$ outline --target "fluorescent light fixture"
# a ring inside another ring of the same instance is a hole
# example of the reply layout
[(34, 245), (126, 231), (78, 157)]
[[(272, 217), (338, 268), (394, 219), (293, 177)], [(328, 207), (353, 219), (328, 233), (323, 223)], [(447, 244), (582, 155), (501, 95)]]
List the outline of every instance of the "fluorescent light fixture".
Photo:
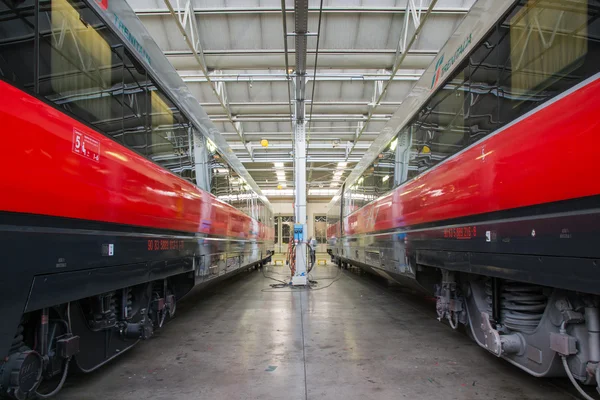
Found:
[(343, 171), (339, 170), (335, 172), (332, 179), (333, 181), (337, 181), (341, 180), (341, 176), (343, 175)]
[(309, 189), (308, 194), (308, 195), (315, 196), (332, 196), (336, 194), (337, 193), (337, 189)]
[(396, 149), (398, 142), (398, 138), (394, 139), (390, 144), (390, 151), (394, 151)]
[(338, 168), (342, 168), (346, 167), (348, 163), (346, 162), (338, 162)]
[(284, 196), (293, 196), (294, 194), (294, 189), (264, 189), (262, 191), (264, 195), (269, 197)]
[(274, 165), (276, 168), (282, 168), (284, 167), (284, 163), (282, 162), (275, 162)]
[(389, 178), (389, 175), (385, 175), (382, 179), (382, 182), (386, 182)]

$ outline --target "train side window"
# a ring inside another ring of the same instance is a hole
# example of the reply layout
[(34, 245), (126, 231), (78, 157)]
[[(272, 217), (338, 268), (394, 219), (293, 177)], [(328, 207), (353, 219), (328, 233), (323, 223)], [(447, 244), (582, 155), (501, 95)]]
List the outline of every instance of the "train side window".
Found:
[(394, 180), (394, 174), (396, 153), (398, 142), (398, 137), (396, 136), (384, 149), (373, 163), (373, 184), (375, 197), (378, 197), (386, 193), (393, 188)]
[(28, 0), (19, 2), (15, 2), (10, 0), (0, 0), (0, 15), (2, 15), (2, 21), (0, 24), (0, 77), (23, 89), (30, 91), (34, 91), (34, 68), (35, 64), (34, 49), (34, 39), (35, 33), (34, 22), (34, 10), (35, 4), (34, 0)]
[(146, 72), (136, 60), (125, 50), (122, 55), (124, 64), (123, 73), (124, 100), (123, 115), (123, 130), (119, 137), (113, 136), (122, 141), (126, 145), (142, 154), (146, 155), (146, 139), (149, 125), (148, 116), (148, 88), (151, 84), (147, 77)]
[(176, 132), (179, 128), (179, 122), (175, 113), (175, 108), (171, 101), (165, 96), (154, 86), (149, 89), (150, 107), (150, 132), (147, 143), (147, 155), (153, 160), (166, 168), (176, 168), (179, 164), (178, 160), (174, 155), (178, 146), (176, 139), (177, 137)]
[(40, 44), (39, 65), (39, 94), (91, 125), (110, 135), (120, 135), (123, 128), (122, 123), (123, 110), (122, 61), (117, 51), (121, 45), (89, 8), (79, 1), (76, 6), (67, 0), (52, 0), (49, 5), (41, 9), (39, 15)]
[(216, 151), (214, 147), (210, 144), (206, 148), (210, 151), (209, 158), (210, 178), (211, 180), (210, 185), (211, 193), (220, 199), (227, 202), (231, 202), (230, 196), (229, 183), (231, 170), (227, 164), (223, 161), (221, 156)]
[(501, 100), (500, 115), (501, 123), (506, 124), (568, 89), (598, 71), (597, 60), (588, 56), (591, 50), (597, 51), (596, 37), (590, 37), (588, 30), (591, 26), (588, 21), (595, 21), (598, 17), (597, 7), (588, 7), (588, 0), (575, 0), (567, 2), (557, 2), (548, 0), (522, 1), (523, 2), (502, 23), (499, 28), (502, 38), (499, 48), (500, 59), (505, 68), (501, 71), (499, 85)]
[(498, 71), (500, 64), (497, 48), (500, 37), (498, 30), (493, 30), (491, 34), (473, 51), (468, 60), (468, 65), (464, 70), (466, 78), (464, 105), (464, 125), (467, 136), (467, 146), (481, 139), (498, 128), (499, 124), (498, 119), (499, 115), (498, 104)]
[(170, 170), (174, 173), (186, 179), (191, 179), (191, 171), (193, 167), (190, 152), (190, 124), (188, 120), (179, 110), (169, 98), (156, 86), (151, 86), (149, 90), (150, 106), (150, 130), (147, 141), (147, 148), (146, 152), (147, 156), (160, 165)]
[(430, 102), (426, 112), (419, 118), (419, 129), (423, 145), (420, 150), (421, 155), (428, 156), (424, 160), (427, 167), (433, 166), (459, 151), (466, 145), (464, 121), (464, 99), (466, 87), (464, 80), (463, 66), (458, 74), (444, 85), (442, 89), (437, 92)]
[(394, 171), (393, 175), (394, 179), (393, 185), (395, 187), (407, 181), (411, 175), (410, 176), (410, 171), (412, 168), (410, 164), (411, 154), (414, 151), (412, 143), (413, 139), (412, 130), (410, 126), (405, 127), (391, 143), (391, 147), (395, 147)]

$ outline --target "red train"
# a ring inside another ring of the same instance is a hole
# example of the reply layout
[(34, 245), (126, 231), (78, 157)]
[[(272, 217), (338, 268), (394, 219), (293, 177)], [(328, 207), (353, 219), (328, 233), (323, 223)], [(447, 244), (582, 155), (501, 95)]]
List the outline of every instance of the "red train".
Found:
[(600, 142), (600, 120), (596, 114), (600, 98), (600, 70), (595, 58), (600, 52), (599, 8), (594, 1), (555, 2), (550, 0), (507, 2), (479, 0), (414, 89), (395, 121), (401, 121), (379, 148), (376, 143), (368, 163), (354, 179), (349, 179), (331, 204), (328, 216), (329, 253), (341, 265), (351, 264), (436, 296), (438, 316), (456, 329), (462, 323), (479, 345), (535, 376), (567, 375), (578, 388), (580, 384), (598, 384), (600, 355), (600, 275), (597, 270), (600, 257), (600, 169), (591, 152)]
[[(131, 16), (121, 14), (118, 25), (114, 25), (94, 2), (63, 0), (1, 1), (0, 33), (0, 115), (3, 150), (2, 165), (4, 173), (0, 183), (0, 248), (2, 256), (0, 291), (5, 298), (0, 307), (0, 396), (22, 399), (54, 394), (61, 388), (69, 369), (91, 371), (149, 336), (175, 313), (177, 301), (193, 288), (213, 282), (269, 260), (274, 232), (271, 206), (242, 168), (231, 169), (225, 156), (208, 137), (215, 137), (207, 117), (185, 93), (186, 89), (157, 47), (137, 39), (131, 25), (123, 36), (123, 27)], [(172, 79), (164, 83), (155, 78), (155, 68)]]

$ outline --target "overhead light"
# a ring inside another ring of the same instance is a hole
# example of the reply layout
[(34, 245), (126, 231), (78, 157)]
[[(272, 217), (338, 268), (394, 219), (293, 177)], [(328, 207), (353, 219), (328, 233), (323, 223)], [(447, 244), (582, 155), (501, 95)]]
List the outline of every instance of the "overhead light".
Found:
[(337, 193), (337, 189), (309, 189), (308, 194), (308, 195), (315, 196), (332, 196), (336, 194)]
[(342, 168), (347, 166), (348, 163), (346, 162), (338, 162), (338, 168)]
[(386, 182), (389, 178), (389, 175), (385, 175), (382, 179), (382, 182)]
[(294, 189), (264, 189), (262, 191), (265, 196), (293, 196), (294, 194)]
[(275, 162), (274, 165), (276, 168), (282, 168), (284, 167), (284, 163), (282, 162)]
[(390, 151), (394, 151), (396, 149), (398, 142), (398, 138), (394, 139), (390, 144)]

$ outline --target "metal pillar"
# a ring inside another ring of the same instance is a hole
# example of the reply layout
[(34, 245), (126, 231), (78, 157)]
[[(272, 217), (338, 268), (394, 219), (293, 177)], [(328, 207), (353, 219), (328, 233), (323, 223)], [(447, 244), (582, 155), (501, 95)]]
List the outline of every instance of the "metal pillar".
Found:
[(292, 280), (293, 285), (307, 285), (307, 278), (306, 274), (308, 261), (307, 252), (307, 245), (308, 239), (307, 235), (306, 174), (306, 151), (305, 122), (297, 121), (295, 125), (294, 143), (295, 161), (295, 229), (302, 227), (302, 240), (299, 240), (296, 245), (296, 273)]
[(294, 92), (295, 97), (294, 148), (295, 212), (295, 231), (301, 229), (301, 239), (296, 242), (296, 271), (292, 281), (292, 285), (307, 285), (307, 245), (306, 190), (307, 185), (306, 178), (306, 163), (305, 106), (306, 68), (308, 9), (308, 0), (295, 0), (295, 42), (296, 64)]

